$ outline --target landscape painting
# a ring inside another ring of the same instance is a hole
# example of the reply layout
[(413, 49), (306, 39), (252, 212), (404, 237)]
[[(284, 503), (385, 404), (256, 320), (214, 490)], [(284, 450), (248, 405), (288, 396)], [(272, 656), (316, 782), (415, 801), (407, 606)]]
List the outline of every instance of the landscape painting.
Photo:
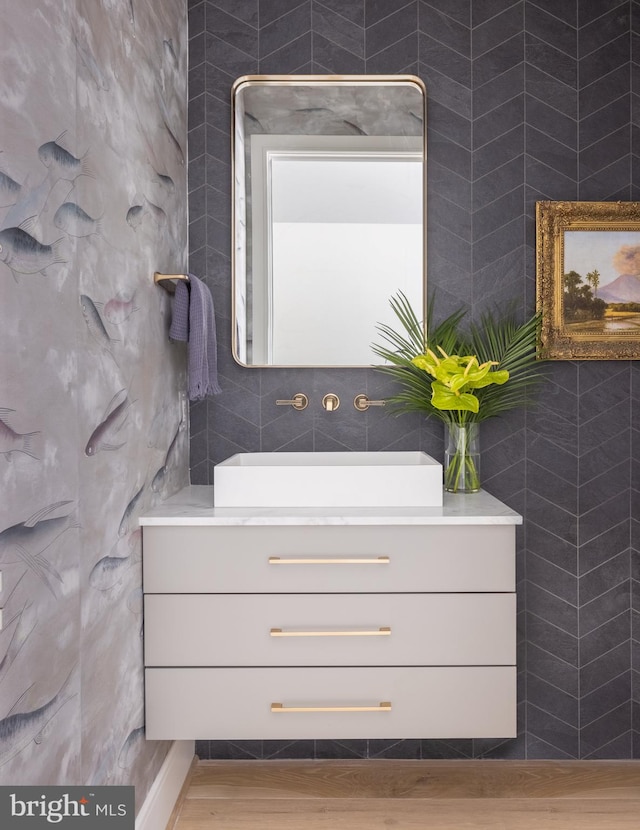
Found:
[(620, 231), (566, 231), (564, 236), (563, 301), (563, 314), (565, 330), (569, 332), (598, 333), (615, 332), (627, 329), (640, 333), (640, 232)]
[(541, 356), (548, 359), (634, 359), (640, 357), (640, 204), (628, 202), (540, 202), (537, 206), (537, 283), (538, 307), (542, 316)]

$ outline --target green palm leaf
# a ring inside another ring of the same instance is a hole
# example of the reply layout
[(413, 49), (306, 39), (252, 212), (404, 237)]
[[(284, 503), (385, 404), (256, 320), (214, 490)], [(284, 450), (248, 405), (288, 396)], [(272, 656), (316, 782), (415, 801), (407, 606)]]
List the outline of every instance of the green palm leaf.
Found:
[[(460, 325), (465, 315), (465, 310), (458, 310), (437, 325), (433, 324), (433, 300), (429, 305), (425, 331), (405, 295), (401, 291), (389, 301), (402, 329), (397, 331), (384, 323), (377, 326), (383, 342), (372, 346), (374, 353), (383, 359), (384, 364), (375, 368), (398, 382), (400, 391), (386, 399), (395, 414), (412, 411), (420, 411), (446, 422), (478, 422), (530, 403), (534, 394), (544, 377), (540, 370), (541, 363), (537, 358), (540, 318), (539, 313), (521, 324), (517, 323), (513, 308), (502, 314), (486, 312), (481, 316), (479, 324), (471, 324), (466, 332), (461, 331)], [(480, 364), (490, 361), (497, 362), (496, 370), (508, 370), (509, 380), (501, 385), (495, 384), (474, 390), (479, 402), (479, 412), (447, 410), (440, 410), (432, 404), (432, 377), (411, 363), (412, 358), (425, 352), (427, 347), (438, 354), (438, 347), (448, 354), (475, 355)]]

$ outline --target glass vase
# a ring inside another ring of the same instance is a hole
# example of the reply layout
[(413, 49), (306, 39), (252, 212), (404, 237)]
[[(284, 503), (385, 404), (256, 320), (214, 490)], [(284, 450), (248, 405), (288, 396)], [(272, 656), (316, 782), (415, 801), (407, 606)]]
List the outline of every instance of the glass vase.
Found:
[(445, 445), (444, 486), (446, 491), (456, 493), (473, 493), (480, 490), (480, 458), (479, 423), (470, 423), (462, 425), (455, 423), (445, 423)]

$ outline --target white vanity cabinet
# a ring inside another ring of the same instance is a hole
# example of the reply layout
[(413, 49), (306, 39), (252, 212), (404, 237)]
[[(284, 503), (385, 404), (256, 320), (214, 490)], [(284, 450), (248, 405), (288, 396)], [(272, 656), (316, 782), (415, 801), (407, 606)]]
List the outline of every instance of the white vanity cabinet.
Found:
[(516, 736), (516, 657), (515, 526), (522, 518), (486, 493), (446, 497), (444, 508), (375, 511), (355, 510), (346, 515), (322, 511), (246, 511), (203, 508), (198, 502), (212, 503), (209, 488), (190, 488), (143, 519), (143, 560), (146, 705), (146, 732), (149, 739), (465, 738)]

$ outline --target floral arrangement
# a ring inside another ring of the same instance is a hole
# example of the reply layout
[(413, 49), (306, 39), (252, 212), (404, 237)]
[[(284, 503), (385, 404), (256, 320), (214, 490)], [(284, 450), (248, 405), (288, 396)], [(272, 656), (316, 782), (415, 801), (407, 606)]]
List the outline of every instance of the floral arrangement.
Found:
[(428, 347), (425, 354), (414, 357), (411, 363), (436, 378), (431, 384), (432, 392), (431, 403), (439, 410), (469, 411), (477, 414), (479, 410), (479, 399), (471, 390), (483, 388), (492, 384), (504, 384), (509, 378), (508, 370), (491, 371), (491, 367), (499, 365), (497, 361), (485, 361), (481, 366), (475, 356), (448, 355), (441, 347), (437, 347), (441, 354), (441, 359)]
[(386, 362), (377, 368), (399, 382), (401, 390), (386, 400), (397, 414), (417, 410), (436, 417), (455, 430), (455, 445), (445, 466), (445, 488), (455, 492), (459, 489), (474, 491), (480, 488), (477, 451), (472, 451), (471, 443), (478, 431), (471, 428), (482, 421), (528, 403), (534, 390), (542, 379), (537, 358), (540, 318), (538, 314), (518, 325), (512, 310), (500, 315), (485, 311), (478, 324), (471, 323), (466, 331), (460, 326), (466, 312), (458, 310), (438, 324), (433, 324), (433, 302), (429, 303), (426, 329), (418, 319), (405, 295), (401, 292), (390, 300), (391, 306), (402, 327), (400, 333), (387, 325), (376, 326), (385, 343), (373, 346), (373, 351)]

